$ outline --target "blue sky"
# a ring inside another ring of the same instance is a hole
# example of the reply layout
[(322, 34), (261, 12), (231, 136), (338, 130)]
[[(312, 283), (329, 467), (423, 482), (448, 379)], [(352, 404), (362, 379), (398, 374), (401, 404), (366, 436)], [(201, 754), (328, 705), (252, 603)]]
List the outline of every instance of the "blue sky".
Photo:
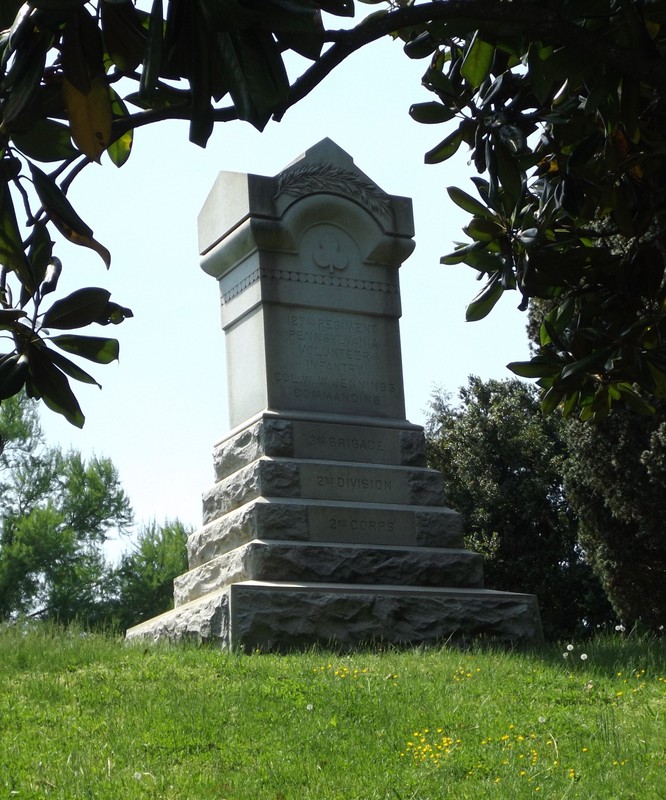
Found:
[(445, 137), (444, 127), (419, 125), (407, 115), (410, 104), (432, 99), (419, 83), (427, 63), (407, 60), (399, 43), (386, 39), (349, 58), (325, 82), (277, 123), (270, 123), (262, 134), (241, 122), (219, 124), (205, 151), (188, 143), (186, 123), (163, 123), (137, 132), (132, 157), (118, 170), (106, 159), (83, 172), (70, 191), (70, 198), (97, 238), (112, 251), (113, 263), (108, 274), (94, 253), (57, 241), (58, 252), (64, 264), (61, 293), (89, 284), (110, 288), (113, 299), (133, 309), (135, 317), (112, 330), (100, 328), (98, 335), (116, 335), (121, 343), (120, 363), (91, 369), (104, 388), (75, 386), (87, 420), (81, 432), (46, 409), (41, 416), (49, 441), (113, 459), (140, 522), (176, 518), (196, 527), (201, 521), (200, 495), (212, 483), (212, 446), (228, 432), (223, 333), (220, 328), (217, 284), (198, 267), (196, 217), (219, 170), (274, 175), (319, 140), (330, 137), (353, 157), (356, 165), (388, 193), (413, 198), (417, 248), (401, 269), (403, 313), (401, 329), (407, 416), (413, 422), (423, 424), (430, 395), (436, 385), (454, 393), (470, 374), (491, 377), (510, 377), (505, 363), (526, 357), (525, 315), (516, 310), (520, 298), (511, 292), (484, 322), (465, 323), (464, 308), (481, 287), (468, 267), (439, 265), (439, 258), (461, 239), (466, 217), (449, 199), (445, 188), (452, 184), (474, 193), (465, 152), (444, 165), (424, 166), (423, 154)]

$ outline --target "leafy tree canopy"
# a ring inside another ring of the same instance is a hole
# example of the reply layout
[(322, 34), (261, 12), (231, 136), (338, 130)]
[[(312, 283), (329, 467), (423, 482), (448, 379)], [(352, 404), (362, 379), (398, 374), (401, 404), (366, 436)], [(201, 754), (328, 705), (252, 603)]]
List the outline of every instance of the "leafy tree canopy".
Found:
[(0, 455), (0, 619), (12, 618), (18, 614), (27, 614), (66, 623), (76, 619), (89, 624), (105, 619), (107, 605), (114, 592), (113, 576), (104, 559), (102, 546), (112, 533), (127, 532), (132, 520), (132, 512), (114, 466), (108, 459), (94, 457), (86, 464), (78, 452), (63, 453), (60, 449), (46, 447), (37, 419), (35, 404), (22, 393), (0, 404), (0, 441), (3, 445)]
[[(540, 379), (543, 409), (578, 410), (584, 419), (600, 419), (617, 400), (650, 411), (634, 388), (637, 384), (652, 398), (666, 395), (666, 356), (663, 345), (665, 302), (663, 232), (665, 170), (666, 0), (438, 0), (434, 2), (389, 1), (349, 30), (326, 29), (320, 11), (347, 17), (355, 13), (353, 0), (154, 0), (144, 5), (127, 0), (4, 0), (0, 5), (0, 215), (0, 325), (10, 345), (0, 355), (0, 401), (24, 388), (77, 426), (85, 420), (68, 380), (96, 382), (70, 355), (105, 364), (118, 357), (116, 340), (79, 333), (90, 325), (118, 323), (132, 314), (101, 288), (86, 287), (51, 302), (62, 266), (54, 251), (53, 231), (96, 252), (108, 266), (111, 257), (66, 197), (67, 187), (84, 166), (105, 154), (119, 167), (130, 155), (134, 129), (169, 118), (190, 120), (190, 140), (204, 147), (216, 122), (240, 118), (260, 129), (301, 99), (351, 52), (387, 34), (403, 39), (408, 57), (427, 59), (423, 81), (434, 97), (410, 109), (416, 121), (447, 126), (425, 158), (428, 163), (442, 163), (465, 143), (478, 174), (473, 193), (450, 187), (451, 199), (471, 214), (466, 240), (442, 261), (470, 265), (486, 283), (466, 312), (470, 321), (485, 317), (505, 290), (518, 290), (524, 309), (532, 298), (554, 299), (556, 305), (543, 324), (539, 349), (531, 361), (510, 365), (518, 375)], [(291, 50), (312, 62), (292, 81), (283, 58)]]
[(173, 581), (178, 576), (186, 572), (188, 568), (186, 544), (190, 531), (177, 520), (164, 522), (160, 527), (153, 521), (139, 532), (132, 550), (124, 555), (115, 574), (117, 585), (117, 610), (114, 615), (116, 623), (124, 629), (173, 608), (174, 592)]
[(24, 615), (66, 624), (74, 621), (87, 627), (126, 628), (173, 606), (173, 578), (187, 570), (186, 540), (190, 531), (177, 520), (144, 526), (138, 531), (132, 550), (125, 553), (116, 567), (106, 559), (103, 545), (113, 536), (128, 533), (134, 517), (127, 497), (122, 488), (117, 471), (109, 459), (93, 457), (86, 464), (77, 451), (64, 452), (46, 445), (38, 420), (36, 403), (21, 393), (0, 404), (0, 621)]
[(559, 411), (545, 417), (540, 411), (536, 389), (520, 381), (483, 381), (473, 376), (459, 391), (457, 404), (440, 392), (433, 397), (427, 432), (429, 463), (443, 473), (448, 504), (463, 513), (467, 546), (485, 556), (486, 584), (493, 588), (535, 592), (539, 597), (545, 633), (562, 638), (614, 620), (614, 614), (628, 629), (637, 625), (658, 633), (666, 616), (666, 541), (662, 532), (666, 507), (666, 404), (659, 403), (653, 415), (637, 415), (625, 405), (597, 425), (586, 425), (577, 419), (564, 419)]
[(484, 381), (471, 376), (467, 385), (459, 390), (457, 403), (441, 392), (433, 397), (427, 431), (428, 463), (443, 473), (447, 504), (463, 514), (467, 547), (484, 555), (485, 582), (489, 588), (537, 593), (545, 634), (554, 639), (592, 631), (596, 625), (613, 620), (613, 613), (578, 543), (578, 518), (564, 491), (564, 471), (570, 455), (565, 434), (567, 426), (559, 413), (545, 417), (540, 410), (536, 390), (522, 381)]

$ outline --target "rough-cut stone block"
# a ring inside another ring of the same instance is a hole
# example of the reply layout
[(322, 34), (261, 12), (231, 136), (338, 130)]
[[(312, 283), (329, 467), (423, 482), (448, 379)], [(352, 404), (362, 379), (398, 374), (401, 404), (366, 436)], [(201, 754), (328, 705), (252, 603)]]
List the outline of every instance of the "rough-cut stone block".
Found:
[(541, 639), (541, 630), (538, 608), (535, 596), (477, 589), (441, 589), (405, 587), (286, 584), (245, 582), (236, 584), (187, 604), (129, 630), (127, 636), (129, 640), (181, 639), (185, 636), (218, 642), (224, 648), (251, 650), (293, 650), (318, 644), (346, 649), (375, 644), (414, 645), (464, 641), (480, 637), (504, 643), (531, 643)]
[(463, 547), (464, 539), (463, 518), (460, 513), (449, 508), (442, 507), (440, 508), (431, 508), (415, 509), (416, 519), (416, 545), (424, 547)]
[(206, 525), (189, 536), (187, 544), (189, 566), (193, 568), (253, 539), (261, 538), (306, 541), (310, 538), (307, 514), (307, 505), (299, 501), (290, 503), (286, 501), (274, 502), (260, 498), (242, 506)]
[(213, 452), (213, 459), (216, 481), (220, 481), (240, 469), (248, 465), (262, 456), (287, 458), (294, 457), (293, 426), (290, 420), (272, 417), (264, 417), (216, 445)]
[(401, 443), (401, 463), (404, 465), (426, 467), (426, 442), (423, 430), (403, 430), (400, 435)]
[(229, 606), (230, 594), (227, 587), (180, 608), (165, 613), (130, 628), (126, 634), (127, 641), (168, 641), (175, 642), (192, 639), (202, 642), (218, 642), (223, 648), (231, 647), (230, 616)]
[(203, 495), (204, 525), (257, 497), (280, 497), (372, 503), (387, 503), (438, 506), (444, 503), (442, 476), (438, 472), (425, 468), (322, 462), (302, 460), (261, 458), (216, 484)]
[(215, 480), (220, 481), (263, 456), (274, 458), (288, 458), (355, 462), (371, 464), (424, 467), (426, 463), (424, 433), (420, 427), (414, 426), (406, 430), (401, 428), (354, 424), (337, 421), (320, 421), (289, 419), (266, 416), (223, 440), (215, 446), (213, 453)]
[(203, 516), (205, 524), (257, 497), (263, 496), (292, 497), (300, 497), (300, 476), (299, 463), (292, 461), (276, 460), (261, 458), (218, 483), (203, 495)]
[(416, 586), (483, 587), (482, 557), (478, 554), (463, 550), (424, 548), (393, 548), (382, 546), (272, 542), (254, 540), (177, 577), (174, 583), (175, 605), (181, 605), (231, 583), (249, 580), (268, 581), (280, 574), (282, 582), (326, 582), (411, 585)]
[(335, 502), (282, 498), (278, 499), (257, 498), (209, 523), (189, 536), (187, 547), (190, 569), (197, 566), (253, 539), (278, 539), (292, 541), (367, 543), (381, 545), (450, 548), (459, 549), (463, 547), (462, 515), (445, 507), (425, 507)]

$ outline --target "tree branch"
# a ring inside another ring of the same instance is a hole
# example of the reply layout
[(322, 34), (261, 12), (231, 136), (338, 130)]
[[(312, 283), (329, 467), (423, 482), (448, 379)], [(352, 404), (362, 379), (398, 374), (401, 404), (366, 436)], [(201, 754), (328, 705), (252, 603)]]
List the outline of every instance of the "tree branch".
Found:
[[(499, 24), (505, 32), (532, 32), (534, 41), (548, 41), (556, 45), (573, 47), (586, 52), (601, 63), (612, 64), (620, 73), (648, 83), (666, 94), (666, 66), (662, 59), (614, 44), (599, 36), (593, 31), (571, 22), (549, 7), (538, 2), (499, 2), (495, 0), (433, 0), (421, 4), (373, 14), (353, 28), (327, 31), (324, 39), (332, 44), (292, 85), (287, 100), (274, 112), (273, 120), (280, 121), (288, 109), (303, 99), (315, 88), (347, 57), (370, 43), (397, 32), (436, 21), (469, 22), (470, 29), (490, 30), (493, 34), (497, 34)], [(129, 131), (161, 120), (191, 120), (191, 103), (140, 112), (114, 122), (114, 139)], [(214, 109), (213, 118), (216, 123), (238, 120), (238, 111), (233, 106)]]
[(534, 41), (550, 41), (554, 44), (572, 46), (588, 52), (602, 63), (612, 63), (619, 72), (650, 83), (662, 91), (666, 91), (666, 71), (663, 60), (647, 57), (634, 49), (629, 50), (609, 42), (591, 31), (571, 22), (538, 2), (498, 2), (494, 0), (434, 0), (430, 2), (373, 15), (352, 29), (328, 31), (326, 40), (333, 42), (332, 46), (307, 70), (292, 85), (287, 101), (275, 113), (273, 118), (279, 121), (287, 110), (306, 96), (336, 67), (350, 55), (370, 43), (401, 30), (435, 21), (469, 21), (470, 30), (488, 28), (496, 34), (498, 24), (520, 31), (534, 31)]
[[(157, 122), (169, 120), (179, 120), (190, 121), (192, 109), (190, 102), (185, 104), (139, 112), (114, 121), (113, 126), (113, 137), (114, 141), (129, 131)], [(225, 122), (239, 119), (236, 107), (213, 109), (213, 118), (215, 122)]]

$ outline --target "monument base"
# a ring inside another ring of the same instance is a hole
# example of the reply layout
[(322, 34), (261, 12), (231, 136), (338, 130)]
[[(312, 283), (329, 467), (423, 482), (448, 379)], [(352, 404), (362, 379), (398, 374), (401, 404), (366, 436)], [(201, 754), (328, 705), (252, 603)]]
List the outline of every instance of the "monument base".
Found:
[(480, 589), (403, 587), (390, 585), (287, 583), (247, 581), (233, 584), (203, 596), (128, 630), (127, 639), (131, 641), (186, 640), (215, 643), (225, 649), (245, 651), (285, 651), (317, 645), (344, 649), (391, 644), (397, 646), (462, 642), (480, 638), (499, 643), (529, 643), (540, 640), (541, 628), (536, 597), (530, 595)]

